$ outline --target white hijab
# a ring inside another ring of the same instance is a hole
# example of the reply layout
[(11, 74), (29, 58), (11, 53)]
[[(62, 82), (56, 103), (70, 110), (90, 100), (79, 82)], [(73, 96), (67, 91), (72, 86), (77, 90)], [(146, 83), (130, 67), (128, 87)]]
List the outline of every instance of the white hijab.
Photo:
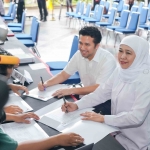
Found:
[(132, 36), (128, 36), (123, 39), (120, 44), (121, 45), (123, 44), (128, 46), (135, 52), (136, 56), (133, 62), (130, 67), (126, 69), (122, 69), (120, 65), (119, 68), (119, 75), (121, 79), (125, 82), (129, 82), (130, 83), (136, 79), (136, 77), (140, 74), (138, 73), (144, 72), (142, 73), (149, 71), (150, 67), (150, 63), (149, 50), (149, 43), (144, 39), (140, 37), (135, 35), (130, 35)]

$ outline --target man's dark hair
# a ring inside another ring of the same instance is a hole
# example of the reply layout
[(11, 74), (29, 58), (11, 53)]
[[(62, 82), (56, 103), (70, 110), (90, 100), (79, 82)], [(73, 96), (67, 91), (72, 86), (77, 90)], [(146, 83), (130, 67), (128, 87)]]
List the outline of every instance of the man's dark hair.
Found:
[[(7, 68), (12, 68), (15, 66), (10, 64), (9, 65), (5, 64), (0, 64), (0, 74), (6, 76), (7, 74)], [(13, 56), (13, 55), (2, 48), (0, 46), (0, 55)]]
[(95, 39), (94, 40), (93, 42), (95, 43), (95, 45), (100, 43), (102, 38), (101, 32), (99, 31), (97, 27), (89, 26), (87, 26), (83, 28), (79, 31), (79, 37), (80, 35), (85, 36), (89, 36)]

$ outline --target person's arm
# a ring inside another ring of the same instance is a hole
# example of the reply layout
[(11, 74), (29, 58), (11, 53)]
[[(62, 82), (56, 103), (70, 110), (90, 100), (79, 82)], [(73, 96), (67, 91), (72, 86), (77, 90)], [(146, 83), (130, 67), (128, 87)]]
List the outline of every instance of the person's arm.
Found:
[(41, 91), (43, 91), (45, 87), (46, 89), (47, 87), (61, 83), (68, 79), (68, 78), (71, 76), (64, 71), (61, 71), (60, 73), (55, 76), (54, 76), (50, 79), (44, 82), (44, 83), (43, 85), (41, 81), (38, 85), (38, 89)]
[(100, 84), (95, 84), (97, 85), (87, 86), (88, 87), (74, 88), (63, 89), (57, 90), (54, 94), (53, 92), (53, 96), (56, 96), (61, 97), (67, 95), (75, 94), (80, 95), (85, 95), (95, 91), (96, 89), (99, 85)]
[(25, 150), (29, 149), (30, 150), (30, 149), (35, 150), (47, 150), (55, 146), (75, 146), (80, 144), (83, 143), (84, 139), (79, 135), (74, 133), (66, 133), (62, 134), (59, 134), (55, 136), (53, 136), (49, 138), (42, 140), (35, 141), (25, 142), (18, 144), (18, 146), (16, 150)]

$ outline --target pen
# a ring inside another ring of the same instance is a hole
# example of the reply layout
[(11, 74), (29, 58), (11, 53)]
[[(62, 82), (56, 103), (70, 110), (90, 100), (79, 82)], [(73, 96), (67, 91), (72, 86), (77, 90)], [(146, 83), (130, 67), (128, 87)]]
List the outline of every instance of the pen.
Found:
[(46, 88), (44, 86), (43, 78), (41, 77), (40, 76), (41, 80), (42, 84), (43, 84), (44, 90), (45, 92)]
[[(64, 96), (63, 95), (64, 104), (66, 104), (66, 100)], [(66, 113), (68, 113), (67, 106), (66, 108)]]

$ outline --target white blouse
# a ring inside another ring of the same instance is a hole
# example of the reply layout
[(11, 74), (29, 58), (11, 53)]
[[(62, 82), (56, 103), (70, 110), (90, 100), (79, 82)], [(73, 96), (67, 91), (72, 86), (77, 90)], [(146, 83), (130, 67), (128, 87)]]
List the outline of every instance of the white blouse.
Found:
[(116, 139), (123, 145), (126, 150), (147, 150), (148, 146), (150, 150), (150, 112), (149, 114), (150, 108), (150, 71), (147, 71), (142, 73), (131, 83), (126, 83), (122, 81), (119, 77), (118, 70), (116, 69), (109, 79), (108, 79), (106, 83), (100, 86), (92, 93), (83, 97), (80, 101), (76, 102), (78, 106), (79, 110), (88, 107), (95, 106), (104, 102), (108, 100), (109, 99), (111, 99), (111, 115), (105, 115), (104, 118), (106, 124), (118, 127), (120, 128), (121, 133), (116, 136)]

